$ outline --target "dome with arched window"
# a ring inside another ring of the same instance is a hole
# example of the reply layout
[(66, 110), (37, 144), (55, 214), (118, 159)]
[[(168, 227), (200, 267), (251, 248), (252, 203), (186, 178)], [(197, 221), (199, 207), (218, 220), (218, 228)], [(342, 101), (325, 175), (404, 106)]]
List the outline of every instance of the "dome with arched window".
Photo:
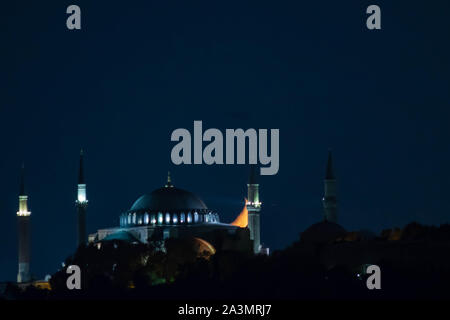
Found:
[(148, 194), (144, 194), (136, 200), (129, 210), (120, 216), (120, 227), (127, 227), (147, 225), (173, 225), (204, 224), (219, 223), (219, 217), (216, 212), (208, 208), (201, 199), (191, 192), (175, 187), (171, 184), (169, 180), (165, 187), (159, 188)]

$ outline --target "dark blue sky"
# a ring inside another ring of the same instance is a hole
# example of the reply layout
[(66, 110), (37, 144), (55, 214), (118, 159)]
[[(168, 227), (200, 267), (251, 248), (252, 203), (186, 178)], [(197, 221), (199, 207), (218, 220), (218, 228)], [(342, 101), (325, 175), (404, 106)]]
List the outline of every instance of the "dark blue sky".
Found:
[[(247, 170), (246, 166), (172, 166), (170, 159), (170, 133), (179, 126), (192, 130), (193, 120), (203, 120), (203, 128), (280, 128), (280, 169), (278, 175), (261, 177), (262, 221), (262, 241), (273, 249), (282, 248), (297, 239), (299, 232), (322, 218), (321, 196), (328, 147), (333, 149), (339, 192), (339, 222), (348, 230), (368, 229), (378, 232), (384, 228), (404, 225), (412, 221), (436, 225), (450, 221), (450, 206), (448, 201), (450, 174), (449, 128), (450, 110), (449, 1), (175, 1), (75, 1), (16, 1), (2, 5), (0, 24), (0, 148), (0, 280), (15, 280), (17, 268), (17, 231), (16, 220), (19, 167), (25, 160), (30, 208), (32, 212), (32, 271), (40, 277), (55, 271), (76, 246), (75, 202), (79, 148), (85, 148), (89, 204), (88, 232), (118, 225), (118, 214), (130, 207), (139, 196), (163, 185), (170, 168), (175, 185), (195, 192), (211, 207), (219, 210), (222, 221), (229, 222), (239, 213), (246, 190)], [(365, 26), (367, 5), (379, 4), (382, 11), (382, 31), (368, 31)], [(78, 4), (82, 11), (82, 31), (66, 30), (66, 9), (69, 4)]]

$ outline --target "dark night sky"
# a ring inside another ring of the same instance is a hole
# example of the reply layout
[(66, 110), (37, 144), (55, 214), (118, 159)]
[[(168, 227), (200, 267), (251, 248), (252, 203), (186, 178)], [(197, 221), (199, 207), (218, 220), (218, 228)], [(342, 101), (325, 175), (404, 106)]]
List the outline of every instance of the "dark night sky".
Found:
[[(449, 128), (450, 86), (449, 1), (235, 1), (74, 1), (38, 1), (2, 3), (0, 23), (0, 143), (0, 280), (14, 280), (17, 272), (17, 237), (16, 220), (19, 168), (25, 160), (30, 208), (32, 212), (32, 271), (39, 277), (54, 272), (75, 248), (75, 202), (79, 148), (85, 148), (89, 205), (88, 212), (88, 232), (118, 225), (118, 214), (130, 207), (138, 196), (163, 185), (170, 168), (174, 184), (198, 194), (208, 206), (219, 210), (222, 221), (231, 222), (241, 209), (246, 190), (247, 166), (173, 166), (170, 160), (170, 132), (180, 127), (192, 130), (193, 120), (203, 120), (204, 128), (280, 128), (280, 169), (278, 175), (261, 177), (262, 219), (262, 241), (272, 249), (283, 248), (298, 238), (299, 232), (322, 218), (321, 200), (327, 150), (333, 148), (339, 191), (339, 222), (348, 230), (370, 229), (377, 232), (385, 228), (404, 225), (412, 221), (435, 225), (450, 222), (449, 187), (450, 175)], [(375, 2), (382, 8), (382, 31), (368, 31), (365, 26), (365, 9)], [(66, 30), (66, 7), (76, 3), (82, 8), (82, 31)]]

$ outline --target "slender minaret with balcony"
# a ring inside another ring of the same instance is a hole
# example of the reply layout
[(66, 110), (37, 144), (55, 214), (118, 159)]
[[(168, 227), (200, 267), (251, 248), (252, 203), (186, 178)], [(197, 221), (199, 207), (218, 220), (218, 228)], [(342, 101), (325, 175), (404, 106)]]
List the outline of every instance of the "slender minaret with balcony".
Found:
[(257, 182), (257, 175), (255, 166), (251, 166), (251, 169), (248, 184), (247, 183), (248, 191), (247, 201), (248, 219), (248, 226), (250, 233), (250, 239), (253, 240), (253, 252), (256, 254), (260, 253), (261, 248), (260, 229), (260, 217), (261, 203), (259, 197), (259, 185)]
[(20, 178), (19, 199), (19, 209), (17, 213), (18, 223), (18, 269), (17, 282), (22, 283), (31, 282), (30, 265), (30, 220), (31, 212), (28, 211), (28, 197), (25, 192), (25, 182), (24, 165), (22, 165)]
[(78, 179), (78, 184), (76, 205), (77, 209), (77, 246), (83, 245), (87, 242), (86, 229), (86, 213), (88, 202), (86, 194), (86, 186), (84, 174), (83, 158), (84, 154), (82, 149), (80, 152), (79, 174)]
[(167, 188), (173, 187), (173, 185), (171, 181), (171, 175), (169, 170), (168, 173), (167, 182), (165, 186)]
[(333, 170), (332, 155), (331, 151), (329, 151), (327, 164), (325, 177), (324, 182), (324, 196), (322, 200), (323, 204), (324, 212), (324, 220), (330, 222), (337, 223), (337, 202), (336, 185), (336, 181)]

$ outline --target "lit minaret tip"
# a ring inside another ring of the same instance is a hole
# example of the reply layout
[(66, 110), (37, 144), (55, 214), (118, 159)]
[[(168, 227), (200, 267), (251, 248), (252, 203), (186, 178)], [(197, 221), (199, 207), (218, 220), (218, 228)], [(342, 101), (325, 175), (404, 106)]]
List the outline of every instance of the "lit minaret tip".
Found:
[(28, 209), (28, 197), (25, 192), (25, 170), (24, 165), (22, 165), (20, 177), (19, 198), (19, 209), (17, 213), (18, 223), (18, 268), (17, 283), (23, 283), (31, 281), (30, 266), (30, 217), (31, 213)]
[(253, 240), (253, 250), (255, 254), (259, 253), (261, 249), (260, 230), (260, 217), (261, 203), (259, 197), (259, 185), (257, 179), (256, 166), (252, 165), (250, 169), (250, 173), (249, 180), (247, 185), (248, 189), (247, 201), (248, 219), (248, 226), (250, 233), (250, 239)]
[(80, 203), (87, 203), (88, 201), (86, 195), (86, 185), (84, 177), (84, 170), (83, 159), (84, 153), (82, 149), (80, 151), (79, 169), (78, 184), (77, 202)]
[(324, 183), (324, 196), (322, 200), (324, 209), (324, 219), (327, 221), (337, 223), (337, 202), (336, 185), (336, 181), (333, 169), (332, 156), (331, 150), (330, 152), (329, 150)]
[(78, 221), (77, 225), (78, 229), (77, 232), (78, 236), (77, 243), (79, 245), (85, 244), (87, 240), (86, 233), (86, 211), (88, 203), (86, 192), (86, 186), (84, 174), (84, 153), (82, 149), (80, 150), (79, 169), (78, 181), (77, 196), (76, 205), (77, 209)]
[(32, 213), (28, 211), (28, 197), (25, 192), (25, 170), (24, 165), (23, 163), (21, 170), (20, 178), (19, 197), (19, 210), (17, 213), (18, 216), (30, 216), (31, 214)]

